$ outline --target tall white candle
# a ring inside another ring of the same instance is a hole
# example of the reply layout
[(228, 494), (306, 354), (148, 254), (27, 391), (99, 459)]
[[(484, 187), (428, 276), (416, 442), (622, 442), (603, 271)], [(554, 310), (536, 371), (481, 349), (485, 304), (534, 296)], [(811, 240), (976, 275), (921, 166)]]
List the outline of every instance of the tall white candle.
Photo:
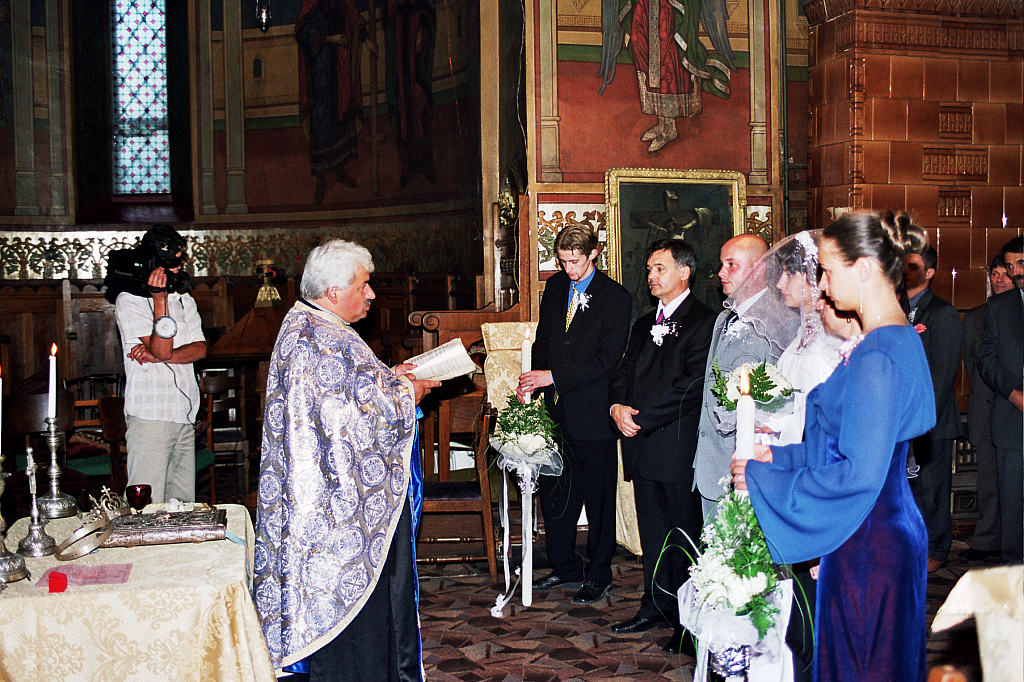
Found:
[(56, 360), (57, 346), (54, 342), (51, 347), (51, 353), (49, 357), (49, 380), (48, 401), (47, 416), (54, 419), (56, 415), (56, 381), (57, 369)]
[(748, 375), (744, 369), (740, 376), (740, 390), (741, 394), (738, 403), (736, 413), (737, 418), (736, 435), (736, 459), (749, 460), (753, 455), (753, 448), (755, 440), (755, 404), (750, 392)]
[[(521, 375), (531, 371), (532, 365), (532, 343), (530, 339), (530, 328), (527, 326), (524, 339), (521, 346)], [(530, 395), (529, 392), (523, 396), (526, 403), (530, 402)]]

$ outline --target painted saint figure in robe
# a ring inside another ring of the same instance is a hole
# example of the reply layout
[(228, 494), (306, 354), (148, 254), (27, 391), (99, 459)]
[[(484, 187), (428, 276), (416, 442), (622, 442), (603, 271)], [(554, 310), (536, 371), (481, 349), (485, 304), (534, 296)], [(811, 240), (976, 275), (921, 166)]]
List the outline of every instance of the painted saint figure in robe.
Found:
[(433, 0), (388, 0), (385, 32), (387, 63), (387, 96), (390, 112), (397, 137), (398, 154), (401, 164), (400, 187), (406, 186), (414, 174), (421, 172), (430, 184), (435, 182), (432, 141), (433, 77), (434, 50), (437, 22)]
[[(642, 113), (657, 116), (657, 123), (643, 134), (642, 140), (651, 142), (649, 152), (658, 151), (678, 136), (675, 118), (699, 115), (703, 108), (702, 93), (707, 92), (724, 99), (730, 96), (730, 71), (736, 71), (726, 29), (728, 14), (724, 0), (628, 0), (620, 7), (620, 0), (602, 0), (602, 61), (598, 76), (603, 79), (601, 90), (614, 79), (616, 58), (623, 47), (629, 47), (636, 70)], [(715, 51), (709, 51), (697, 36), (702, 23)]]
[(362, 118), (361, 97), (362, 90), (359, 69), (359, 42), (366, 38), (365, 28), (355, 0), (303, 0), (295, 26), (295, 38), (299, 47), (300, 94), (300, 115), (310, 146), (311, 171), (316, 178), (315, 204), (323, 203), (329, 174), (334, 171), (337, 181), (349, 187), (356, 187), (356, 181), (345, 172), (345, 164), (357, 154), (357, 121)]

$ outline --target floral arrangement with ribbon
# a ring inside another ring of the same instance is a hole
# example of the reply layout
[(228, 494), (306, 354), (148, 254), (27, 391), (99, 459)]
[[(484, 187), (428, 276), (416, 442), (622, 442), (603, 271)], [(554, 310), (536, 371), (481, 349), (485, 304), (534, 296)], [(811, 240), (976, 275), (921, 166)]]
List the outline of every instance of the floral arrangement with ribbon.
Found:
[(791, 396), (796, 392), (787, 378), (772, 364), (765, 362), (756, 365), (742, 364), (727, 374), (720, 369), (716, 358), (711, 366), (715, 381), (712, 391), (720, 404), (713, 409), (718, 421), (717, 430), (723, 434), (733, 433), (736, 426), (736, 416), (735, 412), (741, 392), (740, 385), (742, 375), (746, 372), (749, 382), (749, 393), (755, 402), (757, 421), (763, 423), (767, 417), (792, 404)]

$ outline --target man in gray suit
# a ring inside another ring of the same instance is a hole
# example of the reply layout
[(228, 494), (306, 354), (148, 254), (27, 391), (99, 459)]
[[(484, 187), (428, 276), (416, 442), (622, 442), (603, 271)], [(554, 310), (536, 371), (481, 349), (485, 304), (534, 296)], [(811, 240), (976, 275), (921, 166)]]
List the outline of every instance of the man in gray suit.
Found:
[[(730, 372), (742, 363), (758, 363), (766, 359), (775, 362), (782, 350), (773, 353), (771, 344), (755, 333), (752, 326), (739, 318), (754, 306), (764, 303), (765, 296), (771, 297), (774, 292), (767, 292), (763, 281), (760, 287), (744, 287), (752, 292), (743, 300), (733, 300), (735, 308), (726, 307), (716, 319), (706, 364), (696, 452), (694, 458), (694, 486), (700, 492), (703, 515), (707, 518), (716, 500), (725, 492), (720, 480), (728, 475), (732, 453), (735, 448), (735, 432), (724, 434), (718, 431), (714, 409), (718, 403), (712, 391), (715, 382), (712, 366), (716, 359), (722, 372)], [(754, 264), (768, 251), (768, 244), (757, 235), (743, 234), (730, 239), (722, 247), (720, 253), (722, 266), (718, 274), (725, 294), (732, 298), (750, 274), (756, 276)]]
[(1003, 563), (1021, 562), (1024, 558), (1024, 458), (1024, 384), (1021, 377), (1024, 366), (1024, 262), (1024, 238), (1016, 237), (1003, 247), (1002, 254), (1006, 268), (1016, 288), (990, 298), (987, 305), (985, 335), (978, 350), (977, 367), (982, 378), (994, 393), (991, 419), (992, 439), (996, 447), (1000, 502), (1000, 552)]
[[(996, 449), (992, 441), (991, 414), (993, 399), (993, 392), (982, 379), (976, 367), (977, 351), (984, 336), (987, 302), (965, 312), (963, 320), (964, 338), (962, 354), (965, 371), (969, 377), (970, 385), (968, 404), (968, 441), (976, 448), (977, 462), (977, 497), (978, 519), (971, 547), (961, 552), (960, 557), (970, 561), (998, 560), (1000, 553), (1000, 519)], [(993, 259), (988, 271), (991, 295), (996, 295), (1015, 288), (1005, 269), (1002, 256), (998, 256)]]

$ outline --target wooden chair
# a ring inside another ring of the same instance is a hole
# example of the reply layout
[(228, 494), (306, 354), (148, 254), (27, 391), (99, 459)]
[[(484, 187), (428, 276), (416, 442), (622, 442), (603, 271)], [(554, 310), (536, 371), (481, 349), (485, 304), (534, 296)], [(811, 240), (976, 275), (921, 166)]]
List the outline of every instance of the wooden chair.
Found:
[[(493, 410), (486, 404), (478, 403), (483, 409), (479, 410), (479, 420), (471, 417), (468, 425), (462, 420), (466, 412), (452, 409), (451, 432), (473, 431), (476, 435), (474, 452), (476, 475), (476, 481), (440, 481), (424, 483), (423, 519), (417, 542), (431, 545), (438, 543), (449, 544), (481, 543), (483, 547), (483, 553), (437, 555), (432, 552), (417, 552), (417, 560), (424, 563), (462, 562), (486, 560), (492, 584), (497, 582), (497, 567), (495, 539), (489, 475), (489, 434), (494, 414)], [(452, 535), (450, 531), (455, 524), (443, 520), (439, 523), (429, 524), (429, 515), (461, 515), (476, 514), (480, 517), (481, 534), (477, 535)], [(427, 529), (432, 525), (435, 530)]]
[(101, 428), (101, 424), (98, 406), (99, 400), (105, 397), (114, 397), (123, 395), (123, 389), (124, 375), (112, 374), (93, 374), (64, 381), (64, 388), (70, 390), (74, 394), (75, 430), (88, 430), (95, 431)]
[[(233, 376), (209, 373), (202, 377), (200, 384), (202, 405), (205, 411), (205, 448), (213, 454), (213, 474), (217, 469), (230, 468), (238, 469), (237, 494), (247, 496), (249, 488), (249, 449), (246, 434), (245, 401), (245, 375)], [(211, 501), (216, 505), (216, 475), (211, 477)], [(200, 448), (197, 452), (197, 466), (199, 462)]]
[(93, 478), (100, 477), (117, 478), (123, 471), (119, 452), (102, 436), (102, 426), (98, 405), (100, 400), (106, 397), (123, 395), (124, 375), (114, 374), (93, 374), (64, 381), (64, 387), (74, 394), (74, 433), (68, 441), (68, 460), (73, 461), (88, 458), (105, 456), (109, 458), (109, 467), (103, 466), (100, 460), (90, 460), (96, 464), (83, 464), (76, 461), (72, 466)]
[(126, 463), (127, 450), (126, 439), (126, 424), (124, 408), (125, 402), (123, 397), (108, 396), (98, 399), (97, 404), (102, 436), (112, 453), (116, 453), (114, 458), (116, 470), (115, 474), (123, 476), (127, 474)]

